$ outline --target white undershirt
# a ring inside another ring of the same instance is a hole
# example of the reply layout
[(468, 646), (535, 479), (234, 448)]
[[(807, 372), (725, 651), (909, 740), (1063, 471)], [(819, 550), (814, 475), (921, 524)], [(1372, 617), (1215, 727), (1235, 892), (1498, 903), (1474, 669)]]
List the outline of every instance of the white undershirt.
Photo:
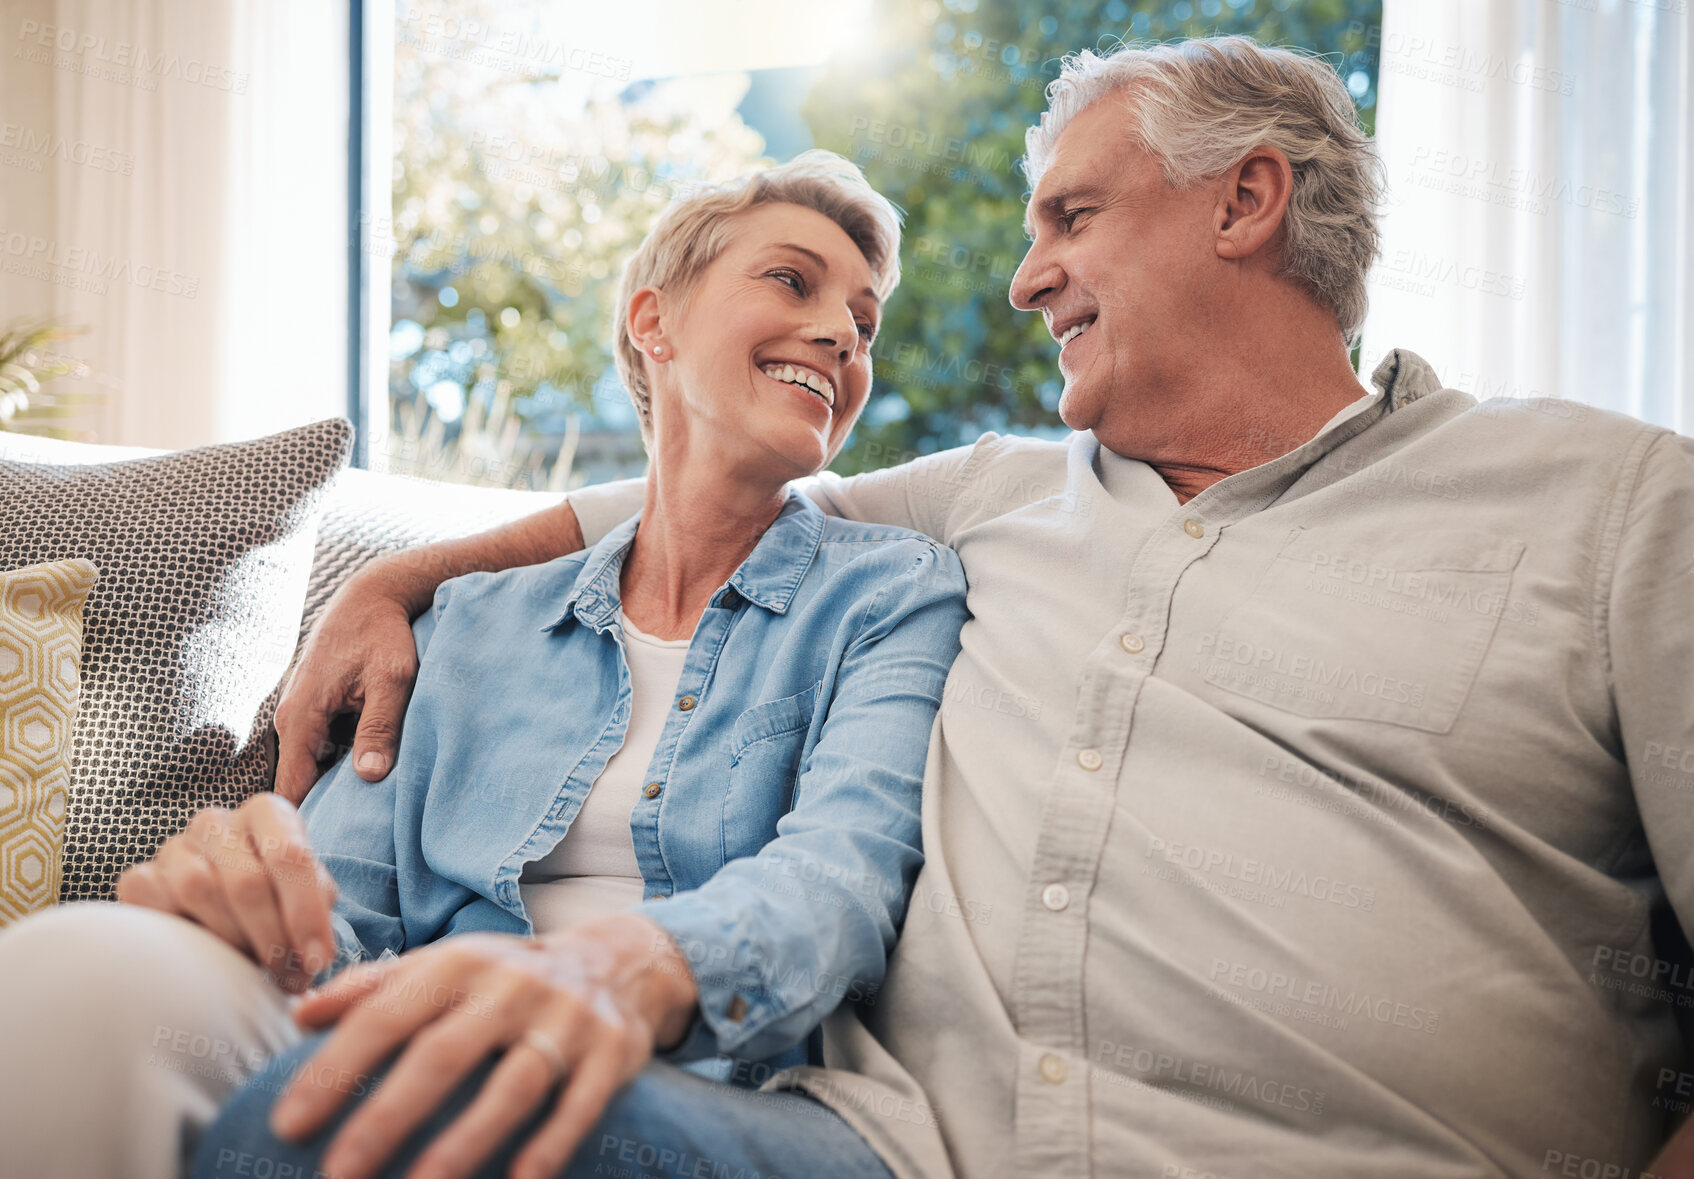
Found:
[(591, 788), (568, 832), (544, 857), (525, 866), (520, 878), (520, 895), (538, 934), (590, 918), (621, 911), (643, 899), (644, 883), (633, 848), (630, 827), (631, 812), (642, 799), (646, 772), (658, 743), (681, 675), (691, 639), (663, 640), (642, 633), (619, 611), (631, 684), (631, 716), (622, 746), (612, 755)]

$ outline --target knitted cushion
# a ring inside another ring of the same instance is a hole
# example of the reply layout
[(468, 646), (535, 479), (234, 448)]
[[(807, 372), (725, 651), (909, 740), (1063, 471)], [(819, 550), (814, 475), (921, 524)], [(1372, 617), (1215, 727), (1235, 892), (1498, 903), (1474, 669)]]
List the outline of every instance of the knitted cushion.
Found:
[(352, 428), (343, 420), (330, 420), (256, 440), (123, 461), (76, 465), (39, 462), (58, 448), (0, 432), (0, 569), (78, 557), (92, 561), (102, 575), (86, 602), (81, 711), (75, 725), (62, 900), (109, 898), (121, 869), (150, 855), (196, 811), (208, 805), (234, 806), (269, 783), (271, 769), (261, 739), (269, 725), (281, 676), (294, 650), (319, 515), (329, 483), (346, 462)]

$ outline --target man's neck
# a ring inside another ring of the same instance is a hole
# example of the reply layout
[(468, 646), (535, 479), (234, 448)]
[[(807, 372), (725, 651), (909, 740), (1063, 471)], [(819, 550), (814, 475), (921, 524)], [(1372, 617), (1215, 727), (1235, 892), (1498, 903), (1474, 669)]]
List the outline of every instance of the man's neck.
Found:
[(1171, 404), (1189, 408), (1162, 432), (1161, 440), (1107, 438), (1096, 428), (1101, 444), (1116, 453), (1149, 463), (1165, 481), (1182, 504), (1224, 479), (1276, 459), (1312, 439), (1327, 422), (1366, 393), (1338, 341), (1331, 346), (1308, 349), (1268, 346), (1249, 355), (1221, 356), (1222, 362), (1187, 375)]

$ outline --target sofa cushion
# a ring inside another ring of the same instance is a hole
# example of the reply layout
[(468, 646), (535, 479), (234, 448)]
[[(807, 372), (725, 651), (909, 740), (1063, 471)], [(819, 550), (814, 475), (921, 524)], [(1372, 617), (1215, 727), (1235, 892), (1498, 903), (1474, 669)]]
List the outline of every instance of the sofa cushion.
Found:
[(379, 555), (427, 543), (472, 535), (563, 502), (563, 493), (473, 487), (350, 468), (340, 474), (330, 492), (319, 532), (302, 622), (302, 640), (337, 588), (352, 572)]
[(113, 462), (86, 463), (87, 452), (0, 433), (0, 569), (81, 556), (102, 571), (86, 608), (81, 712), (75, 725), (62, 900), (108, 898), (123, 867), (150, 855), (196, 811), (208, 805), (234, 806), (269, 782), (271, 768), (261, 739), (270, 722), (280, 679), (294, 651), (317, 526), (326, 491), (347, 458), (352, 428), (343, 420), (329, 420), (257, 440)]
[(0, 927), (57, 901), (61, 881), (65, 818), (69, 795), (73, 724), (78, 709), (84, 603), (98, 575), (94, 565), (86, 560), (64, 560), (0, 573)]

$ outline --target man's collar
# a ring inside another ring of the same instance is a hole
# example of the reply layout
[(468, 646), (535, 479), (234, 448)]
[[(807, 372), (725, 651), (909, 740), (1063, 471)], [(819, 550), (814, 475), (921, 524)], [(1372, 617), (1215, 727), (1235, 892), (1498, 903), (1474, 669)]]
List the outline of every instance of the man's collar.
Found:
[(1396, 348), (1389, 352), (1373, 371), (1371, 381), (1388, 399), (1390, 413), (1426, 395), (1440, 390), (1442, 386), (1432, 367), (1421, 357), (1406, 349)]
[[(785, 613), (818, 551), (824, 528), (824, 514), (805, 497), (789, 487), (783, 509), (748, 556), (712, 598), (710, 605), (723, 605), (731, 590), (743, 599), (780, 615)], [(552, 620), (542, 627), (544, 631), (554, 629), (572, 617), (597, 630), (605, 630), (620, 607), (620, 578), (622, 565), (633, 542), (641, 518), (639, 513), (607, 533), (592, 549)]]

